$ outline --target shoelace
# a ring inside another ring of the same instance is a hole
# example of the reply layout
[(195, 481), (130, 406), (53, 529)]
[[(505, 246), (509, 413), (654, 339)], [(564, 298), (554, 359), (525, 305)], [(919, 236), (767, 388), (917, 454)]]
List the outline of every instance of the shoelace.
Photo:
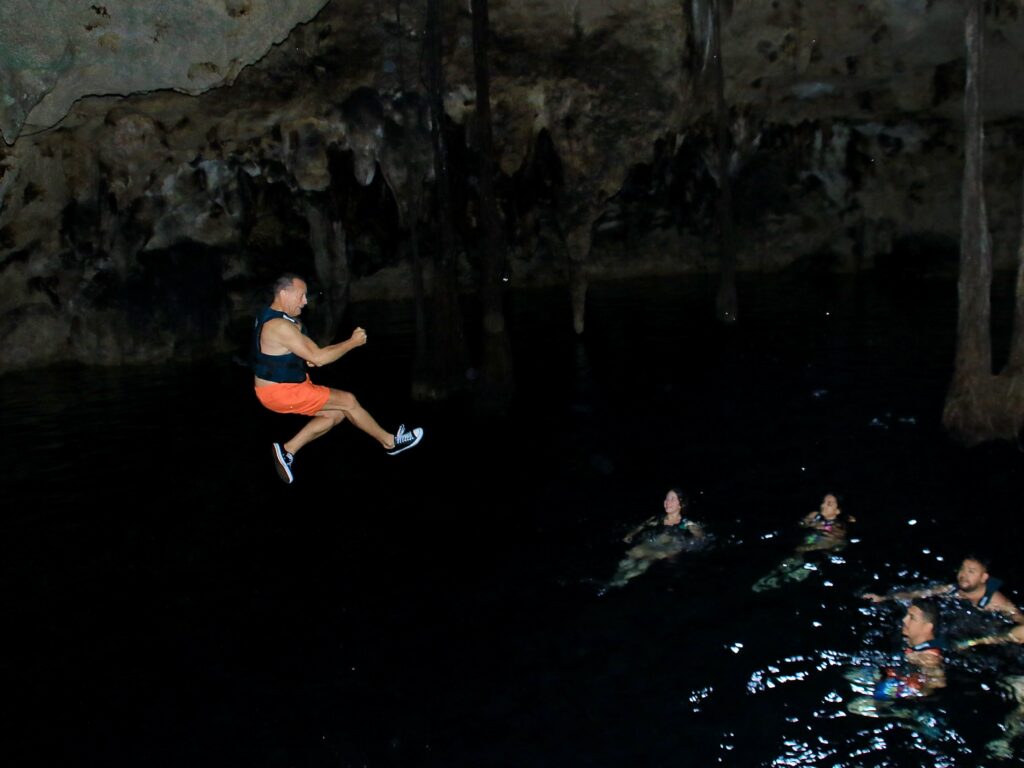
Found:
[(408, 442), (413, 439), (413, 435), (410, 433), (405, 431), (404, 425), (401, 425), (395, 435), (395, 446)]

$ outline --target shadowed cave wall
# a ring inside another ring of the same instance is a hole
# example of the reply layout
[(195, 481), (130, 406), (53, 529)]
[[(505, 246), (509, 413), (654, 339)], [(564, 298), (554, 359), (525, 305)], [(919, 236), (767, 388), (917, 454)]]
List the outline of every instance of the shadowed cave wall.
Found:
[[(273, 4), (251, 0), (114, 3), (73, 10), (55, 2), (32, 14), (16, 0), (4, 9), (0, 72), (6, 95), (0, 121), (0, 371), (72, 361), (119, 364), (238, 352), (267, 282), (283, 269), (304, 272), (319, 295), (310, 319), (320, 336), (333, 334), (350, 300), (410, 297), (409, 243), (413, 229), (428, 264), (437, 246), (429, 113), (423, 75), (424, 19), (418, 4), (310, 0)], [(892, 269), (915, 278), (956, 273), (963, 160), (963, 6), (954, 0), (810, 3), (773, 0), (739, 3), (724, 22), (722, 44), (731, 137), (729, 164), (741, 271)], [(715, 204), (718, 189), (711, 99), (689, 63), (697, 35), (681, 2), (491, 2), (491, 75), (500, 223), (509, 246), (506, 274), (510, 290), (565, 282), (572, 263), (593, 279), (718, 270)], [(1024, 95), (1013, 85), (1024, 68), (1024, 33), (1015, 9), (996, 6), (986, 21), (986, 180), (996, 268), (1012, 268), (1020, 230)], [(449, 146), (460, 286), (475, 291), (481, 248), (469, 11), (464, 5), (445, 8), (445, 125)]]

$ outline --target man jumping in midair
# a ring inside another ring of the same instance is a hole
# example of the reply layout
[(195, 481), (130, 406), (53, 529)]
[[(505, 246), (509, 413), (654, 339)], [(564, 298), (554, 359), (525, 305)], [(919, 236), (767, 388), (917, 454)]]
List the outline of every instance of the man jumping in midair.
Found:
[(307, 284), (295, 274), (285, 274), (276, 280), (273, 287), (273, 302), (261, 311), (256, 320), (253, 338), (252, 363), (256, 396), (265, 407), (277, 413), (305, 415), (312, 417), (296, 435), (285, 443), (273, 443), (272, 450), (277, 472), (283, 481), (290, 484), (294, 478), (292, 467), (295, 454), (308, 443), (323, 435), (346, 419), (379, 442), (391, 456), (418, 445), (423, 435), (422, 427), (408, 430), (402, 424), (394, 434), (385, 431), (360, 404), (352, 393), (311, 383), (306, 367), (320, 367), (334, 362), (355, 348), (367, 343), (367, 333), (358, 327), (348, 340), (321, 348), (310, 339), (298, 318), (307, 302)]

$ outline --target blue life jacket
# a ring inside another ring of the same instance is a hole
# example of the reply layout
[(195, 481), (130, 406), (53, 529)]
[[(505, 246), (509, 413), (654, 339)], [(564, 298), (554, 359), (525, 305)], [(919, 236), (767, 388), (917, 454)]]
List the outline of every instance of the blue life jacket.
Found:
[(271, 319), (283, 318), (297, 325), (304, 335), (308, 336), (303, 326), (295, 319), (284, 312), (266, 307), (260, 312), (255, 321), (250, 362), (253, 372), (258, 378), (277, 383), (300, 383), (306, 381), (306, 363), (303, 359), (291, 352), (281, 355), (269, 355), (262, 352), (260, 346), (260, 340), (264, 324)]

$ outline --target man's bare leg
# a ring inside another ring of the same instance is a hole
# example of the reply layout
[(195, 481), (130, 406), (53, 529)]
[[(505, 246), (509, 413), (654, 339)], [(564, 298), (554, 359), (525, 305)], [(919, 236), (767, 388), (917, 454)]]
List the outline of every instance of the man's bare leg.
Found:
[(294, 455), (308, 443), (322, 436), (347, 418), (358, 428), (372, 437), (391, 455), (396, 455), (416, 446), (422, 438), (422, 429), (405, 430), (404, 425), (399, 428), (396, 434), (392, 434), (383, 429), (358, 402), (353, 394), (340, 390), (331, 389), (326, 403), (291, 440), (283, 444), (273, 443), (273, 453), (278, 474), (284, 482), (291, 484), (294, 479), (292, 464)]
[(394, 449), (394, 435), (381, 427), (367, 410), (363, 408), (353, 394), (342, 390), (331, 389), (330, 396), (320, 413), (340, 412), (355, 426), (375, 439), (386, 449)]
[(310, 442), (322, 436), (339, 424), (345, 419), (345, 414), (341, 411), (322, 412), (312, 417), (302, 429), (290, 440), (282, 445), (283, 449), (293, 455)]

